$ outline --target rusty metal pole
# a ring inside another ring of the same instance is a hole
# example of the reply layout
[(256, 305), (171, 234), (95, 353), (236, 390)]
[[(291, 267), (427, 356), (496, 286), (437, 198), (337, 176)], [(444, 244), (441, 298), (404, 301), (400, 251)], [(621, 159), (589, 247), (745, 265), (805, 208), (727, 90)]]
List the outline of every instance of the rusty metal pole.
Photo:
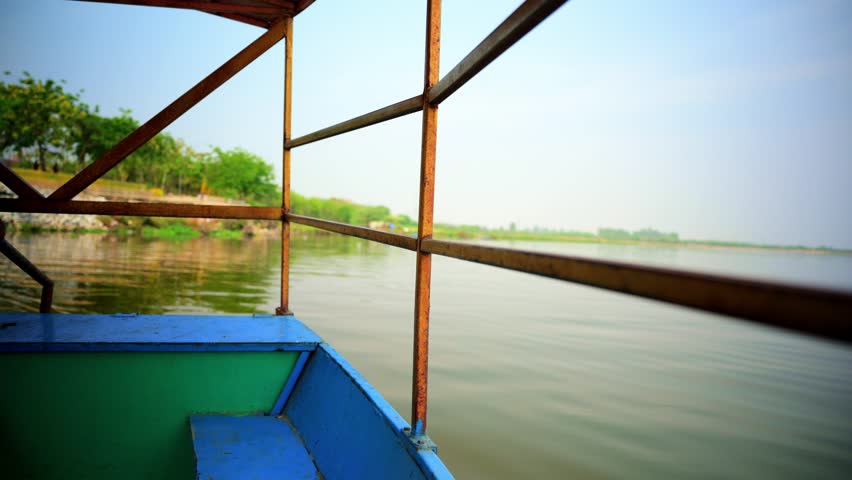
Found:
[(283, 139), (282, 185), (281, 250), (281, 283), (280, 306), (276, 308), (276, 315), (291, 315), (292, 313), (289, 308), (289, 281), (290, 259), (290, 223), (286, 216), (290, 211), (290, 192), (291, 150), (288, 145), (291, 135), (292, 89), (292, 59), (293, 37), (293, 18), (286, 18), (284, 100)]
[(419, 195), (417, 259), (415, 289), (415, 311), (412, 395), (412, 419), (413, 435), (425, 435), (427, 423), (428, 349), (431, 267), (431, 254), (422, 251), (420, 246), (423, 239), (431, 238), (433, 230), (434, 184), (437, 137), (437, 106), (430, 105), (428, 101), (428, 92), (439, 80), (439, 58), (441, 11), (441, 0), (427, 0), (427, 15), (422, 130), (420, 188)]

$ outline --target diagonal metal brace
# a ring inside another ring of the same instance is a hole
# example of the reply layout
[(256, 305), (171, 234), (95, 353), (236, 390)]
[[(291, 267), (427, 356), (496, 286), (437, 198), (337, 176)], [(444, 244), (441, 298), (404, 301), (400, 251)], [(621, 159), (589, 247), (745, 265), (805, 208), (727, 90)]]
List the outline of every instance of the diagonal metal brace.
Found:
[(286, 36), (287, 23), (284, 19), (276, 22), (267, 31), (238, 53), (126, 137), (95, 161), (87, 166), (47, 197), (51, 200), (70, 200), (80, 193), (168, 126), (273, 46)]
[(0, 181), (5, 185), (20, 198), (25, 199), (43, 199), (44, 197), (34, 188), (3, 163), (0, 161)]
[(42, 286), (42, 292), (39, 312), (43, 313), (50, 313), (53, 295), (54, 282), (5, 239), (5, 223), (0, 220), (0, 252)]

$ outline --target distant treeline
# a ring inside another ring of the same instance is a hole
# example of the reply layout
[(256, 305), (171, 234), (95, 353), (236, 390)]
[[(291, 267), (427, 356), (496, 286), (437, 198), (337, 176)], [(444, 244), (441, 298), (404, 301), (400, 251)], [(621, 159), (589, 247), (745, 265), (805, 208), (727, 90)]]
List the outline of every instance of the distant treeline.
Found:
[(607, 240), (626, 240), (656, 242), (680, 242), (678, 234), (673, 232), (669, 233), (661, 232), (651, 228), (644, 228), (634, 232), (630, 232), (626, 230), (614, 228), (599, 228), (597, 234), (599, 238)]
[(610, 228), (598, 228), (597, 233), (572, 230), (551, 229), (542, 227), (518, 228), (513, 222), (507, 227), (490, 228), (473, 225), (435, 224), (435, 236), (464, 240), (480, 238), (485, 239), (511, 240), (522, 241), (563, 241), (591, 243), (614, 242), (658, 242), (677, 243), (681, 242), (677, 233), (667, 233), (658, 231), (652, 228), (646, 228), (633, 232), (622, 229)]
[[(74, 174), (101, 156), (140, 125), (128, 109), (115, 116), (101, 115), (98, 106), (91, 106), (81, 100), (82, 92), (74, 93), (65, 90), (64, 81), (35, 79), (27, 71), (15, 82), (0, 82), (0, 155), (9, 166)], [(181, 139), (161, 132), (106, 174), (106, 178), (124, 182), (142, 183), (159, 194), (214, 195), (242, 200), (255, 205), (281, 205), (281, 191), (273, 173), (272, 166), (259, 156), (240, 148), (225, 150), (214, 147), (208, 152), (197, 152)], [(476, 225), (435, 224), (435, 236), (460, 239), (481, 238), (521, 240), (648, 242), (697, 243), (722, 246), (751, 246), (740, 242), (681, 241), (677, 233), (668, 233), (646, 228), (633, 232), (616, 228), (598, 228), (597, 233), (539, 228), (520, 229), (512, 222), (507, 228), (489, 228)], [(358, 225), (369, 225), (411, 233), (416, 227), (416, 220), (404, 215), (394, 215), (388, 207), (363, 205), (342, 199), (305, 197), (294, 192), (291, 196), (291, 209), (295, 213)], [(776, 246), (760, 245), (764, 248), (785, 248)]]
[(291, 209), (294, 213), (357, 225), (367, 225), (371, 222), (384, 222), (388, 224), (399, 223), (413, 223), (409, 217), (403, 215), (399, 216), (392, 215), (389, 207), (362, 205), (346, 200), (334, 198), (326, 199), (314, 197), (307, 197), (291, 192)]

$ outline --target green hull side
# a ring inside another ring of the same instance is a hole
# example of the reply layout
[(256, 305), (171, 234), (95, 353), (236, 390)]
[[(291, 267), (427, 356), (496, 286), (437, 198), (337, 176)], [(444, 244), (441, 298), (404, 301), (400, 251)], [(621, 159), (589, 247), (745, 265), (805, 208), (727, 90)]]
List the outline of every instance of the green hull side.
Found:
[(192, 413), (252, 413), (271, 409), (298, 357), (296, 352), (115, 353), (0, 353), (0, 478), (193, 479), (195, 472), (188, 417)]

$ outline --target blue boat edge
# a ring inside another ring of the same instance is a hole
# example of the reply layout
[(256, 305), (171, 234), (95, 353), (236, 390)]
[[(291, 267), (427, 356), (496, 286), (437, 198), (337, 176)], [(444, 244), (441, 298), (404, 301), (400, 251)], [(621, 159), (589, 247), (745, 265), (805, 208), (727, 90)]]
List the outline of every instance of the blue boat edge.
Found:
[[(262, 416), (282, 419), (291, 425), (323, 478), (419, 478), (441, 480), (454, 478), (438, 456), (433, 443), (426, 438), (412, 438), (410, 425), (346, 359), (294, 316), (253, 315), (249, 316), (189, 315), (121, 315), (0, 313), (0, 358), (10, 358), (15, 353), (34, 354), (44, 360), (42, 353), (116, 353), (128, 354), (223, 353), (222, 357), (246, 352), (262, 354), (284, 353), (293, 357), (292, 365), (280, 384), (268, 386), (275, 389), (274, 402), (269, 409), (238, 412), (235, 416)], [(191, 411), (185, 422), (188, 431), (191, 417), (196, 414), (226, 414), (231, 412)], [(200, 478), (198, 449), (195, 445), (196, 477)], [(256, 464), (257, 469), (264, 470), (264, 464)], [(16, 414), (7, 410), (3, 416)]]

